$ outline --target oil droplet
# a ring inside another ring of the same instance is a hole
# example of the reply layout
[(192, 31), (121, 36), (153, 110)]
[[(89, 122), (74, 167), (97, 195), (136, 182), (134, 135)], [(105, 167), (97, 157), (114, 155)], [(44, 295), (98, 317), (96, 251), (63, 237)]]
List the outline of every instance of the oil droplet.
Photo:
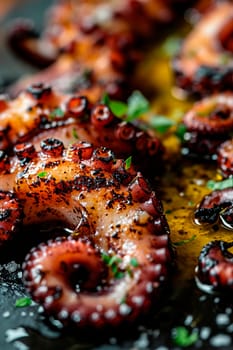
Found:
[(216, 324), (220, 326), (227, 325), (230, 323), (230, 320), (227, 314), (218, 314), (216, 317)]
[(208, 327), (202, 327), (200, 331), (200, 338), (203, 340), (205, 340), (209, 338), (211, 331), (212, 330)]
[(2, 315), (3, 318), (8, 318), (10, 316), (10, 312), (9, 311), (5, 311)]
[(6, 338), (6, 342), (10, 343), (11, 342), (15, 340), (23, 337), (27, 337), (29, 335), (23, 327), (21, 327), (14, 329), (10, 329), (6, 330), (5, 334)]
[(141, 349), (147, 349), (149, 345), (148, 335), (146, 333), (142, 333), (139, 338), (139, 339), (135, 341), (134, 346), (135, 344), (136, 348)]
[(230, 335), (223, 334), (219, 334), (214, 336), (210, 339), (210, 344), (215, 347), (219, 348), (225, 346), (229, 346), (231, 343), (231, 339)]
[(29, 350), (29, 347), (25, 344), (19, 341), (16, 341), (12, 344), (14, 344), (14, 348), (18, 350)]

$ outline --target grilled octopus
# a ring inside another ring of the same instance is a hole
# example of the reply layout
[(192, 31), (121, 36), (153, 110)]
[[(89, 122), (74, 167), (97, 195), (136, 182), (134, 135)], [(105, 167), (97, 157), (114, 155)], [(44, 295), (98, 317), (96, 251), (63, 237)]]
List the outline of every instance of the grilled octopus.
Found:
[(132, 156), (133, 162), (146, 171), (150, 170), (151, 174), (157, 167), (157, 161), (161, 160), (165, 148), (156, 136), (144, 131), (130, 123), (114, 116), (110, 109), (107, 105), (100, 103), (93, 104), (84, 95), (74, 95), (62, 94), (48, 86), (42, 84), (38, 84), (29, 87), (24, 91), (15, 99), (8, 100), (4, 95), (0, 101), (0, 149), (7, 152), (12, 152), (13, 147), (19, 143), (31, 141), (38, 149), (41, 140), (50, 137), (56, 137), (63, 141), (66, 146), (72, 142), (79, 140), (90, 142), (96, 146), (105, 146), (111, 148), (116, 155), (121, 158), (125, 158)]
[[(87, 42), (95, 37), (102, 41), (101, 46), (109, 44), (115, 49), (118, 49), (127, 39), (128, 34), (132, 39), (135, 45), (141, 45), (140, 39), (146, 39), (152, 35), (152, 28), (159, 22), (167, 22), (174, 18), (169, 3), (159, 0), (114, 1), (85, 1), (81, 0), (76, 2), (69, 0), (57, 1), (49, 10), (47, 17), (50, 19), (46, 21), (44, 30), (39, 37), (31, 22), (27, 21), (15, 23), (9, 36), (10, 45), (17, 52), (25, 55), (25, 59), (37, 61), (34, 64), (45, 66), (50, 64), (53, 56), (56, 60), (64, 49), (70, 46), (72, 42), (79, 41), (84, 36)], [(47, 51), (41, 50), (47, 46)], [(90, 47), (87, 46), (88, 50), (90, 54)]]
[(209, 194), (204, 197), (200, 204), (195, 212), (195, 219), (197, 223), (207, 223), (212, 224), (216, 223), (219, 219), (224, 226), (229, 229), (233, 229), (233, 177), (232, 180), (232, 187), (227, 188), (219, 190), (215, 190)]
[(233, 255), (228, 250), (233, 246), (233, 242), (227, 242), (219, 240), (216, 240), (211, 242), (204, 246), (199, 256), (198, 265), (196, 269), (196, 276), (197, 282), (200, 288), (208, 292), (214, 292), (219, 291), (232, 292), (233, 266)]
[(46, 22), (44, 31), (39, 37), (30, 21), (16, 22), (9, 34), (9, 43), (13, 50), (31, 63), (46, 68), (30, 77), (24, 78), (12, 86), (9, 90), (14, 97), (27, 86), (39, 82), (49, 83), (64, 92), (79, 92), (87, 95), (96, 102), (105, 90), (113, 98), (124, 99), (129, 93), (135, 84), (134, 77), (135, 66), (143, 55), (145, 43), (152, 39), (157, 31), (158, 25), (167, 25), (179, 12), (174, 9), (181, 8), (185, 2), (181, 0), (174, 1), (151, 0), (85, 1), (76, 1), (67, 0), (59, 1), (51, 7), (48, 15), (49, 21)]
[(187, 149), (186, 154), (195, 154), (202, 157), (211, 158), (216, 158), (219, 152), (219, 163), (223, 162), (223, 149), (219, 150), (219, 146), (227, 140), (231, 143), (233, 128), (233, 95), (230, 91), (224, 93), (214, 94), (196, 102), (193, 106), (185, 115), (183, 119), (183, 122), (186, 127), (187, 131), (184, 144), (183, 143), (184, 149)]
[[(198, 264), (196, 268), (196, 277), (197, 285), (206, 292), (223, 291), (228, 292), (232, 290), (233, 266), (233, 255), (228, 250), (233, 246), (233, 242), (227, 242), (220, 240), (215, 240), (210, 242), (202, 248), (198, 261)], [(220, 222), (223, 227), (228, 230), (233, 230), (233, 177), (232, 179), (232, 187), (220, 190), (216, 190), (205, 196), (195, 212), (195, 222), (201, 224), (215, 224)]]
[(213, 6), (201, 19), (195, 26), (195, 27), (185, 39), (179, 53), (174, 59), (173, 64), (177, 85), (187, 92), (201, 96), (222, 91), (232, 90), (233, 86), (233, 46), (232, 42), (233, 24), (233, 5), (231, 1), (222, 1)]
[(49, 138), (43, 141), (38, 152), (32, 144), (25, 143), (16, 145), (16, 156), (12, 158), (9, 172), (4, 172), (0, 179), (2, 213), (1, 211), (0, 241), (1, 245), (17, 234), (17, 230), (32, 224), (62, 224), (68, 235), (41, 244), (29, 252), (23, 265), (23, 277), (25, 285), (35, 301), (42, 304), (47, 314), (59, 320), (62, 324), (83, 327), (89, 326), (95, 328), (120, 325), (125, 322), (133, 321), (148, 311), (159, 294), (161, 287), (168, 277), (172, 260), (172, 252), (170, 244), (169, 229), (160, 200), (142, 175), (134, 170), (133, 166), (120, 159), (116, 159), (113, 152), (105, 147), (95, 148), (89, 143), (80, 141), (65, 148), (61, 140)]

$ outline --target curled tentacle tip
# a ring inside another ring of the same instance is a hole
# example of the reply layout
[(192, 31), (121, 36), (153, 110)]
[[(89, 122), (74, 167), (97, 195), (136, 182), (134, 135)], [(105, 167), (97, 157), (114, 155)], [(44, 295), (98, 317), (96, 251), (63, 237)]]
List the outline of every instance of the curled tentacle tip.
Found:
[(204, 246), (199, 256), (198, 263), (196, 270), (196, 278), (198, 286), (203, 290), (207, 292), (222, 291), (228, 292), (233, 290), (233, 257), (232, 253), (228, 250), (233, 246), (233, 242), (227, 242), (219, 240), (211, 242)]

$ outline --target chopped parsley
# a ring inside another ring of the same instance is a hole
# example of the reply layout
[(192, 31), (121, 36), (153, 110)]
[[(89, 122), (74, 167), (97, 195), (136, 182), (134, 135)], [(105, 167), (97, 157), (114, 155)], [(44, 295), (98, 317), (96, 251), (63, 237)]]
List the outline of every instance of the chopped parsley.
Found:
[(138, 267), (139, 265), (139, 264), (138, 260), (134, 257), (132, 257), (130, 261), (130, 265), (134, 267)]
[(175, 133), (176, 135), (180, 140), (181, 141), (183, 142), (184, 140), (184, 136), (187, 130), (186, 126), (182, 123), (181, 123), (177, 125), (176, 131)]
[(125, 161), (125, 170), (127, 170), (131, 167), (132, 161), (132, 156), (129, 156)]
[(181, 38), (177, 36), (173, 36), (168, 38), (167, 38), (161, 48), (162, 52), (163, 53), (168, 57), (173, 57), (178, 51), (181, 45), (182, 40), (181, 39)]
[(124, 116), (127, 112), (128, 108), (127, 104), (121, 101), (115, 100), (111, 100), (109, 96), (105, 93), (102, 98), (101, 101), (103, 103), (107, 105), (110, 109), (114, 115), (120, 118)]
[(26, 307), (31, 305), (32, 303), (32, 302), (31, 298), (27, 297), (23, 297), (18, 299), (17, 299), (15, 303), (15, 306), (18, 307)]
[(119, 279), (123, 277), (124, 277), (125, 273), (122, 271), (120, 269), (119, 265), (122, 261), (123, 260), (116, 255), (111, 255), (113, 256), (103, 253), (101, 256), (104, 263), (111, 269), (112, 273), (115, 278)]
[(207, 182), (207, 188), (211, 189), (212, 190), (220, 190), (228, 188), (233, 187), (233, 176), (230, 176), (230, 177), (222, 181), (218, 181), (210, 180)]
[(192, 237), (188, 239), (182, 240), (175, 242), (173, 242), (173, 245), (176, 246), (181, 246), (190, 242), (191, 242), (196, 239), (196, 235), (193, 235)]
[(128, 99), (127, 101), (128, 105), (127, 114), (127, 121), (131, 121), (137, 118), (144, 113), (148, 112), (150, 107), (149, 101), (146, 99), (140, 91), (136, 90), (137, 91), (134, 91)]
[(122, 117), (127, 113), (128, 107), (126, 103), (120, 101), (112, 100), (109, 102), (109, 106), (114, 115), (116, 115), (118, 117)]
[(124, 117), (122, 116), (127, 116), (125, 120), (128, 121), (132, 121), (137, 118), (142, 114), (148, 111), (150, 106), (148, 101), (139, 90), (135, 90), (129, 97), (127, 100), (127, 103), (121, 101), (115, 100), (110, 99), (108, 95), (104, 94), (101, 100), (101, 102), (107, 105), (111, 110), (113, 114), (120, 118)]
[(36, 175), (40, 178), (43, 178), (47, 176), (48, 173), (45, 171), (43, 171), (39, 173)]
[(158, 132), (162, 134), (164, 133), (174, 125), (175, 125), (175, 121), (167, 117), (161, 115), (155, 115), (157, 116), (152, 116), (150, 120), (150, 126)]
[(106, 93), (105, 92), (101, 99), (101, 103), (105, 104), (105, 105), (109, 106), (110, 98), (108, 94)]
[(63, 117), (65, 113), (62, 109), (58, 107), (59, 108), (56, 108), (52, 111), (51, 112), (49, 116), (51, 119), (55, 118), (59, 118)]
[(115, 255), (109, 255), (105, 253), (104, 252), (101, 256), (104, 263), (109, 267), (110, 267), (112, 273), (115, 278), (119, 279), (124, 277), (127, 272), (130, 277), (134, 276), (133, 275), (133, 269), (132, 271), (131, 267), (138, 267), (139, 265), (138, 260), (134, 257), (131, 258), (129, 264), (129, 266), (124, 270), (121, 269), (119, 265), (122, 263), (122, 259), (119, 256)]
[(165, 212), (165, 214), (171, 214), (172, 212), (172, 210), (171, 209), (167, 209)]
[(187, 347), (192, 345), (197, 342), (198, 338), (198, 331), (196, 330), (194, 330), (190, 333), (185, 327), (181, 326), (174, 328), (172, 335), (172, 339), (175, 345), (183, 347)]
[(73, 128), (72, 130), (72, 134), (74, 138), (74, 139), (78, 140), (79, 139), (78, 134), (76, 128)]

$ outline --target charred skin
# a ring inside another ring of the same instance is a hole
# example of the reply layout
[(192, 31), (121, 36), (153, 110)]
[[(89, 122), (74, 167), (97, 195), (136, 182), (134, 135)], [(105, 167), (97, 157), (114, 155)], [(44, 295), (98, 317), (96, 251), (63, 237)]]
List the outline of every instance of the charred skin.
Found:
[(195, 27), (185, 39), (179, 53), (173, 62), (173, 66), (176, 77), (176, 84), (187, 92), (201, 96), (222, 91), (232, 90), (233, 84), (233, 47), (232, 42), (233, 24), (233, 5), (231, 1), (228, 2), (220, 2), (207, 12), (195, 26)]
[[(42, 304), (47, 314), (59, 319), (65, 326), (71, 324), (78, 327), (94, 327), (117, 326), (125, 322), (133, 321), (149, 310), (159, 294), (161, 287), (168, 276), (172, 260), (172, 252), (170, 244), (169, 231), (161, 203), (155, 192), (151, 190), (147, 182), (141, 174), (135, 171), (131, 164), (128, 170), (124, 161), (116, 159), (112, 151), (103, 147), (95, 149), (91, 144), (80, 142), (72, 145), (66, 149), (61, 141), (54, 139), (47, 139), (42, 142), (40, 151), (35, 153), (31, 161), (32, 148), (25, 145), (18, 146), (19, 157), (15, 157), (11, 173), (0, 176), (0, 185), (3, 191), (12, 191), (23, 208), (22, 226), (59, 222), (72, 233), (69, 238), (52, 241), (33, 249), (28, 255), (23, 266), (25, 285), (36, 301)], [(112, 258), (112, 263), (103, 259), (103, 255)]]
[(21, 204), (17, 197), (13, 192), (9, 191), (0, 191), (0, 246), (11, 240), (18, 231), (21, 225), (23, 218), (23, 209)]
[(211, 242), (204, 246), (200, 254), (196, 271), (198, 285), (203, 289), (210, 292), (219, 291), (232, 292), (233, 284), (232, 286), (233, 274), (233, 255), (228, 250), (233, 246), (233, 242), (217, 241), (217, 240)]
[(184, 115), (183, 122), (187, 130), (187, 134), (183, 146), (188, 149), (189, 153), (211, 158), (217, 154), (219, 146), (225, 141), (230, 138), (233, 131), (233, 94), (229, 92), (221, 93), (207, 97), (195, 103), (191, 109)]
[(65, 95), (57, 92), (50, 87), (42, 84), (38, 84), (30, 87), (19, 95), (16, 99), (6, 100), (4, 105), (0, 113), (0, 125), (1, 129), (0, 136), (0, 148), (11, 152), (14, 146), (19, 143), (30, 142), (38, 149), (40, 143), (43, 139), (51, 137), (58, 138), (64, 142), (65, 146), (78, 140), (83, 140), (91, 143), (95, 146), (105, 146), (111, 148), (118, 158), (126, 158), (132, 156), (133, 162), (146, 171), (146, 164), (150, 166), (150, 170), (157, 167), (156, 165), (157, 161), (161, 160), (164, 152), (164, 148), (159, 139), (153, 135), (140, 129), (132, 124), (124, 121), (114, 116), (108, 106), (101, 103), (93, 104), (86, 97), (78, 95)]

